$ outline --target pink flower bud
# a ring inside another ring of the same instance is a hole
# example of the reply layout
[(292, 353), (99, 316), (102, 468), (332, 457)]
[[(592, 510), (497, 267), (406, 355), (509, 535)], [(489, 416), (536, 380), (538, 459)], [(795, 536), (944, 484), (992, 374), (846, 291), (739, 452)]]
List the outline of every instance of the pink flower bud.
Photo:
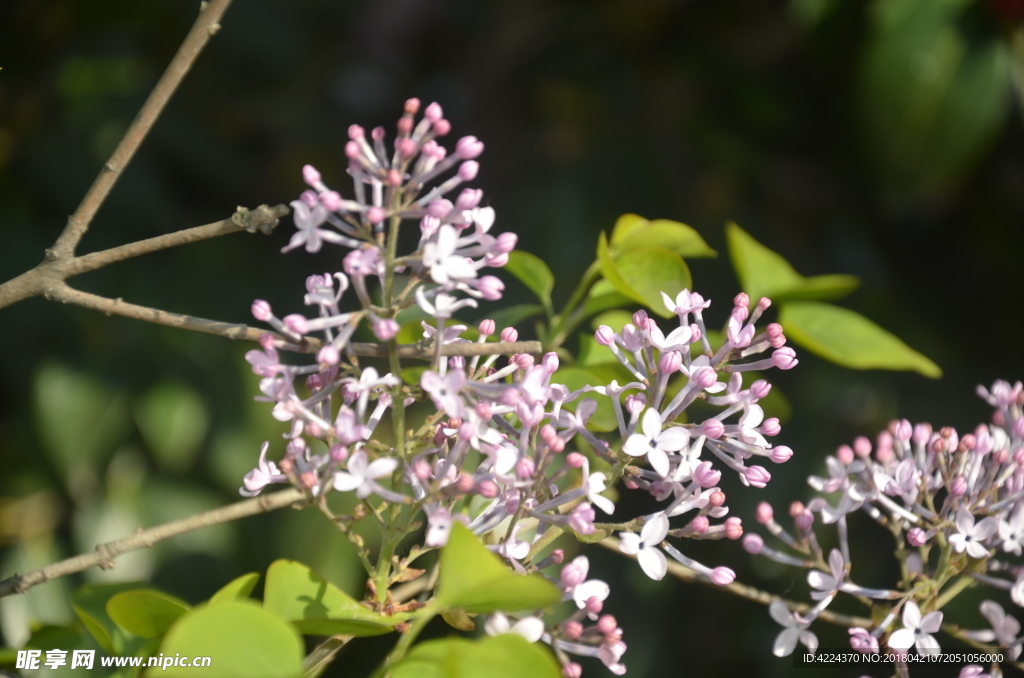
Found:
[(565, 441), (558, 437), (556, 437), (547, 444), (552, 453), (558, 454), (564, 451), (566, 445)]
[[(579, 663), (573, 662), (569, 662), (562, 667), (562, 678), (581, 678), (583, 671), (582, 667)], [(579, 636), (571, 639), (568, 635), (568, 624), (567, 627), (566, 632), (562, 634), (569, 640), (576, 640)], [(570, 622), (570, 624), (578, 624), (578, 622)]]
[(701, 428), (701, 433), (711, 439), (718, 439), (724, 434), (725, 428), (723, 423), (716, 419), (709, 419), (704, 422)]
[(332, 212), (339, 210), (341, 207), (342, 200), (340, 195), (334, 191), (327, 191), (319, 195), (320, 202), (327, 211)]
[(364, 128), (356, 124), (351, 124), (348, 129), (348, 135), (352, 141), (358, 141), (365, 137), (365, 132)]
[(646, 397), (643, 393), (626, 396), (625, 405), (627, 411), (632, 415), (636, 415), (643, 411), (646, 406)]
[(540, 429), (539, 434), (541, 440), (548, 444), (555, 438), (557, 438), (557, 430), (550, 424), (546, 424)]
[(447, 136), (451, 129), (451, 125), (449, 121), (445, 119), (441, 119), (434, 123), (432, 127), (434, 134), (439, 137)]
[(438, 219), (444, 218), (454, 207), (451, 202), (445, 199), (434, 199), (427, 206), (427, 214)]
[(348, 456), (348, 448), (343, 445), (335, 443), (329, 449), (330, 458), (336, 462), (342, 462), (346, 460)]
[(770, 383), (763, 379), (759, 379), (752, 383), (750, 389), (750, 396), (758, 400), (765, 398), (770, 392), (772, 387)]
[(557, 565), (562, 563), (564, 559), (564, 551), (561, 549), (555, 549), (550, 555), (547, 559), (552, 565)]
[(476, 492), (481, 496), (488, 499), (491, 499), (497, 496), (499, 492), (499, 487), (493, 480), (484, 480), (476, 485)]
[(682, 357), (680, 352), (676, 351), (669, 351), (662, 354), (659, 359), (659, 371), (665, 375), (670, 375), (678, 371), (682, 365)]
[(720, 490), (712, 493), (709, 498), (708, 502), (710, 506), (717, 508), (725, 505), (726, 499), (726, 494)]
[(741, 308), (745, 310), (749, 307), (750, 302), (749, 297), (746, 293), (741, 292), (734, 297), (734, 307)]
[(306, 318), (299, 314), (291, 314), (284, 317), (283, 320), (284, 325), (291, 331), (302, 336), (308, 332), (308, 322)]
[(773, 349), (779, 349), (786, 345), (787, 340), (784, 335), (780, 335), (769, 339), (769, 343)]
[(707, 516), (698, 515), (693, 519), (690, 522), (688, 526), (689, 530), (697, 534), (702, 534), (706, 532), (710, 526), (710, 522)]
[(320, 201), (320, 197), (316, 192), (307, 189), (300, 194), (300, 199), (307, 207), (312, 208), (316, 207)]
[(754, 533), (749, 533), (744, 536), (742, 544), (743, 547), (748, 553), (756, 555), (761, 551), (764, 545), (763, 539), (758, 535)]
[(632, 317), (633, 323), (638, 326), (642, 326), (643, 324), (649, 317), (646, 311), (641, 309), (633, 313)]
[(915, 445), (924, 446), (930, 438), (932, 433), (932, 428), (930, 424), (926, 423), (922, 423), (914, 426), (912, 439)]
[(371, 131), (371, 138), (376, 142), (383, 141), (386, 135), (386, 130), (381, 126), (376, 126)]
[(321, 175), (314, 166), (308, 164), (303, 166), (302, 171), (304, 182), (312, 187), (317, 187), (315, 186), (321, 182)]
[(760, 431), (764, 435), (770, 437), (778, 435), (781, 431), (781, 426), (777, 418), (769, 418), (763, 421)]
[(481, 336), (486, 337), (493, 335), (496, 329), (496, 325), (494, 319), (484, 319), (478, 325), (478, 331)]
[(458, 492), (464, 494), (470, 492), (473, 488), (475, 484), (473, 477), (466, 473), (461, 473), (456, 479), (453, 485)]
[(400, 329), (400, 325), (393, 319), (387, 318), (377, 320), (373, 325), (372, 329), (374, 334), (377, 339), (384, 342), (389, 341), (395, 337)]
[(693, 375), (695, 382), (699, 388), (706, 389), (714, 385), (717, 381), (717, 375), (713, 368), (707, 367), (703, 367), (698, 369), (694, 375)]
[(859, 436), (854, 440), (853, 449), (856, 455), (863, 458), (867, 457), (872, 452), (872, 445), (869, 439), (863, 436)]
[(399, 136), (407, 136), (413, 131), (413, 122), (411, 118), (404, 116), (398, 120), (396, 125)]
[(613, 344), (615, 334), (611, 327), (602, 324), (595, 332), (595, 339), (598, 344), (604, 346), (609, 346)]
[(383, 221), (386, 215), (384, 209), (375, 206), (368, 209), (366, 213), (366, 217), (369, 222), (370, 223), (375, 225)]
[(502, 342), (514, 342), (518, 340), (518, 333), (516, 329), (512, 327), (506, 327), (501, 331), (500, 337)]
[(398, 170), (392, 169), (387, 172), (387, 184), (392, 187), (399, 187), (402, 183), (402, 174)]
[(498, 235), (492, 248), (495, 253), (502, 254), (506, 254), (514, 250), (517, 244), (518, 238), (517, 234), (513, 232), (505, 232)]
[(495, 301), (501, 299), (503, 291), (505, 287), (504, 283), (498, 278), (489, 274), (478, 279), (477, 284), (477, 289), (487, 301)]
[(895, 437), (902, 442), (906, 442), (910, 440), (913, 434), (913, 428), (909, 421), (905, 419), (898, 422), (895, 428)]
[(573, 452), (568, 454), (566, 458), (566, 464), (571, 468), (581, 468), (586, 460), (585, 456), (577, 452)]
[(438, 103), (434, 102), (426, 107), (424, 111), (424, 117), (429, 121), (433, 123), (443, 118), (443, 109)]
[(430, 478), (431, 472), (431, 466), (424, 458), (418, 458), (412, 462), (412, 471), (414, 476), (422, 482), (426, 482)]
[(776, 446), (770, 450), (770, 458), (775, 464), (784, 463), (790, 459), (793, 455), (793, 451), (787, 446)]
[(1013, 423), (1012, 427), (1015, 437), (1020, 438), (1024, 438), (1024, 416), (1016, 418)]
[(959, 476), (954, 477), (950, 485), (949, 491), (952, 496), (957, 497), (963, 496), (967, 491), (967, 482), (963, 477), (958, 475)]
[(717, 567), (712, 570), (710, 577), (713, 583), (720, 586), (726, 586), (734, 582), (736, 576), (734, 571), (726, 567)]
[(1024, 464), (1024, 447), (1020, 447), (1013, 451), (1012, 457), (1014, 461), (1019, 464)]
[[(580, 638), (583, 632), (583, 626), (579, 621), (571, 620), (565, 623), (562, 635), (566, 640), (576, 640)], [(580, 675), (576, 674), (576, 678)]]
[(588, 598), (585, 604), (586, 611), (591, 614), (599, 614), (603, 608), (603, 601), (593, 595), (592, 597)]
[(761, 297), (758, 302), (758, 306), (760, 307), (762, 311), (770, 307), (772, 303), (770, 298), (765, 297)]
[(806, 531), (810, 529), (814, 522), (814, 515), (810, 510), (805, 509), (794, 517), (794, 521), (798, 529), (802, 531)]
[(773, 510), (770, 504), (766, 502), (760, 502), (755, 511), (755, 518), (758, 523), (766, 525), (773, 521)]
[(770, 480), (771, 476), (769, 472), (762, 466), (750, 466), (744, 470), (744, 476), (751, 487), (760, 488), (764, 488)]
[(347, 157), (351, 160), (357, 160), (361, 155), (361, 149), (358, 143), (354, 141), (350, 141), (346, 143), (344, 148), (346, 157)]
[(994, 452), (992, 457), (993, 461), (996, 465), (1000, 465), (1004, 464), (1008, 461), (1009, 457), (1009, 452), (1007, 448), (1003, 448)]
[(301, 438), (296, 438), (288, 441), (286, 448), (286, 454), (295, 457), (302, 455), (305, 451), (307, 447), (305, 440)]
[(472, 181), (477, 176), (479, 169), (479, 163), (471, 160), (462, 163), (459, 168), (458, 173), (459, 177), (464, 181)]
[(484, 151), (484, 144), (478, 140), (473, 135), (460, 138), (456, 144), (455, 154), (461, 159), (466, 160), (473, 159), (479, 156)]
[(784, 370), (789, 370), (796, 366), (799, 362), (796, 358), (796, 353), (792, 348), (784, 347), (774, 351), (771, 358), (774, 365), (778, 368)]
[(651, 331), (657, 327), (656, 321), (652, 318), (648, 318), (644, 320), (639, 324), (641, 330)]
[(717, 485), (721, 478), (721, 472), (714, 469), (711, 462), (707, 461), (700, 463), (693, 471), (692, 475), (693, 479), (700, 487), (707, 488), (713, 487)]
[(804, 511), (806, 507), (803, 503), (797, 500), (792, 502), (789, 507), (789, 513), (790, 517), (794, 518)]
[(618, 628), (617, 620), (611, 615), (606, 615), (601, 616), (598, 620), (596, 625), (599, 632), (605, 635), (612, 633)]
[(329, 344), (322, 347), (317, 354), (317, 362), (322, 365), (337, 365), (340, 361), (340, 352), (333, 346)]
[(454, 369), (463, 369), (466, 365), (466, 361), (465, 357), (461, 356), (453, 356), (448, 359), (448, 364), (449, 368)]
[(879, 644), (877, 639), (869, 633), (865, 628), (855, 627), (849, 629), (851, 648), (866, 654), (877, 654), (879, 651)]
[(766, 329), (766, 333), (769, 338), (774, 338), (779, 337), (783, 335), (783, 329), (781, 325), (777, 323), (770, 323)]
[(483, 196), (483, 191), (478, 189), (465, 188), (460, 194), (456, 200), (455, 207), (459, 210), (470, 210), (478, 205)]
[(528, 354), (516, 354), (510, 357), (510, 363), (515, 363), (519, 369), (524, 370), (528, 369), (534, 365), (534, 359), (532, 355)]
[(417, 98), (413, 97), (406, 100), (404, 104), (403, 110), (405, 114), (410, 115), (415, 115), (418, 111), (420, 107), (421, 101)]
[(731, 517), (726, 519), (725, 524), (725, 535), (728, 539), (733, 540), (739, 539), (743, 534), (741, 519), (737, 517)]
[(256, 320), (265, 322), (271, 318), (273, 314), (269, 303), (263, 300), (258, 299), (253, 302), (251, 306), (251, 310), (252, 314)]
[(521, 480), (528, 480), (533, 477), (533, 476), (536, 471), (536, 465), (532, 458), (527, 456), (522, 458), (517, 462), (516, 469), (517, 477)]
[(314, 392), (319, 391), (322, 387), (322, 380), (319, 374), (312, 374), (307, 377), (305, 384), (307, 388)]
[(839, 445), (837, 449), (836, 456), (837, 460), (845, 466), (848, 466), (855, 458), (853, 449), (848, 445)]
[(924, 545), (928, 540), (927, 532), (919, 527), (913, 527), (907, 533), (907, 541), (909, 545), (916, 548)]

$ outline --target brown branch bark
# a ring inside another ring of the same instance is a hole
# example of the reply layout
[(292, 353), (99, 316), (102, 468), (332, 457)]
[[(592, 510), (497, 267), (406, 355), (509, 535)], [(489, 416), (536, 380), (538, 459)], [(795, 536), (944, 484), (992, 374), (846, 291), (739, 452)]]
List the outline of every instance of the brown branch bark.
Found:
[(78, 244), (104, 201), (197, 57), (209, 40), (220, 28), (219, 21), (232, 0), (213, 0), (208, 3), (202, 3), (200, 14), (175, 55), (110, 157), (72, 215), (52, 248), (46, 250), (46, 260), (71, 259)]
[(17, 574), (0, 582), (0, 597), (25, 592), (35, 586), (57, 578), (96, 567), (109, 569), (115, 566), (114, 560), (122, 554), (150, 547), (154, 544), (172, 537), (231, 521), (276, 510), (305, 500), (305, 495), (298, 489), (293, 488), (242, 501), (141, 531), (136, 534), (116, 541), (98, 545), (95, 551), (64, 560), (23, 575)]
[[(119, 298), (112, 299), (77, 290), (61, 282), (46, 293), (47, 300), (73, 304), (101, 312), (108, 316), (115, 315), (186, 330), (210, 334), (236, 340), (256, 341), (263, 333), (284, 339), (280, 335), (243, 324), (229, 323), (175, 313), (128, 303)], [(514, 342), (460, 343), (446, 344), (441, 353), (447, 356), (506, 355), (520, 353), (540, 354), (543, 350), (540, 341), (518, 341)], [(388, 357), (387, 344), (352, 342), (348, 346), (353, 354), (363, 357)], [(433, 352), (430, 347), (417, 344), (399, 345), (399, 358), (433, 359)], [(322, 346), (322, 342), (314, 338), (309, 338), (304, 346), (304, 352), (314, 353)]]
[[(725, 586), (718, 586), (707, 577), (671, 559), (668, 562), (668, 572), (676, 578), (689, 583), (698, 583), (719, 590), (723, 590), (738, 597), (767, 606), (776, 601), (781, 601), (791, 610), (798, 613), (804, 613), (812, 608), (809, 604), (793, 601), (771, 593), (749, 586), (734, 582)], [(871, 619), (836, 613), (826, 609), (819, 614), (818, 619), (833, 624), (848, 627), (870, 628), (873, 623)], [(601, 546), (620, 553), (618, 538), (610, 537), (598, 542)], [(635, 555), (621, 554), (631, 558), (636, 559)]]

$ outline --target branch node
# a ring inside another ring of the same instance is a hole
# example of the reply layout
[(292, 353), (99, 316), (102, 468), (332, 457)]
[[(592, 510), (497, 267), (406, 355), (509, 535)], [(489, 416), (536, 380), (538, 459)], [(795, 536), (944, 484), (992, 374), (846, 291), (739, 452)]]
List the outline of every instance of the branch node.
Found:
[(269, 235), (278, 224), (280, 218), (288, 214), (290, 209), (283, 205), (278, 205), (271, 207), (264, 204), (252, 210), (242, 206), (238, 206), (236, 212), (232, 215), (231, 220), (234, 224), (250, 233), (260, 232)]

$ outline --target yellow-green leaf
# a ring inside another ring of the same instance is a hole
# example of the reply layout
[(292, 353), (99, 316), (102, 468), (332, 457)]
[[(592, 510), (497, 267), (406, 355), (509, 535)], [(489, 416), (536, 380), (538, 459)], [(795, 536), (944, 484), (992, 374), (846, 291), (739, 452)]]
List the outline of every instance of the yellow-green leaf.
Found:
[(139, 589), (122, 592), (114, 595), (107, 601), (106, 610), (109, 617), (119, 626), (126, 631), (142, 638), (157, 638), (163, 636), (176, 620), (190, 610), (189, 606), (177, 598), (156, 590)]
[(828, 304), (815, 302), (791, 302), (783, 305), (780, 315), (780, 322), (789, 338), (814, 353), (837, 364), (856, 369), (913, 370), (927, 377), (937, 378), (942, 375), (941, 369), (930, 359), (906, 345), (902, 340), (863, 316), (851, 310)]
[(535, 294), (549, 312), (551, 311), (551, 294), (554, 284), (554, 277), (550, 269), (545, 262), (535, 255), (519, 250), (510, 251), (508, 261), (504, 269), (513, 275)]
[(129, 590), (146, 588), (146, 583), (129, 583), (97, 584), (82, 586), (71, 595), (71, 606), (85, 627), (103, 649), (109, 653), (114, 653), (113, 636), (117, 628), (114, 622), (107, 613), (106, 606), (108, 600), (118, 593)]
[(391, 678), (558, 678), (561, 674), (558, 663), (547, 649), (539, 643), (531, 643), (517, 635), (509, 633), (472, 642), (458, 637), (428, 641), (414, 646), (411, 652), (391, 670)]
[[(627, 250), (643, 246), (657, 246), (664, 247), (684, 258), (701, 258), (717, 256), (717, 252), (708, 245), (695, 229), (683, 223), (662, 219), (648, 221), (633, 215), (624, 215), (617, 223), (611, 238), (611, 249), (616, 255)], [(623, 221), (625, 217), (630, 217), (628, 221)], [(619, 223), (627, 224), (620, 228)]]
[(241, 576), (233, 580), (216, 592), (209, 600), (209, 604), (213, 604), (241, 599), (247, 599), (251, 593), (258, 581), (260, 576), (259, 572), (253, 572)]
[(444, 608), (461, 608), (470, 613), (488, 613), (500, 610), (507, 611), (532, 610), (555, 604), (562, 597), (558, 589), (539, 575), (518, 575), (511, 572), (496, 555), (492, 553), (461, 523), (453, 521), (448, 542), (441, 552), (439, 580), (438, 601)]

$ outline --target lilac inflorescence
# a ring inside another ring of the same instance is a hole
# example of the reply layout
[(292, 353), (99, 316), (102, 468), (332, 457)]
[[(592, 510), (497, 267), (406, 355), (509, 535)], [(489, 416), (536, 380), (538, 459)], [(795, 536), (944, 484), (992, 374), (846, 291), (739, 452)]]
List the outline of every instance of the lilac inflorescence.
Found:
[[(989, 389), (979, 386), (978, 395), (995, 408), (990, 424), (980, 424), (970, 433), (961, 434), (949, 426), (936, 430), (929, 424), (895, 420), (872, 441), (863, 436), (826, 458), (827, 477), (810, 476), (807, 483), (819, 494), (805, 507), (797, 501), (791, 509), (795, 530), (790, 532), (776, 521), (773, 509), (765, 502), (756, 509), (757, 520), (781, 543), (780, 548), (768, 547), (760, 536), (750, 533), (744, 539), (745, 550), (785, 564), (808, 569), (808, 581), (816, 604), (802, 615), (791, 615), (782, 603), (773, 604), (772, 615), (784, 628), (774, 647), (776, 656), (790, 655), (798, 640), (814, 652), (818, 641), (808, 627), (842, 591), (865, 600), (888, 601), (871, 606), (885, 612), (871, 628), (850, 629), (852, 648), (864, 652), (878, 652), (881, 643), (898, 652), (938, 653), (941, 647), (935, 635), (943, 624), (943, 606), (969, 585), (982, 585), (1009, 592), (1012, 602), (1024, 607), (1024, 564), (1007, 559), (1021, 555), (1024, 525), (1024, 387), (999, 380)], [(851, 514), (864, 514), (893, 533), (903, 576), (893, 590), (864, 588), (850, 581), (851, 559), (847, 520)], [(995, 644), (1013, 661), (1021, 654), (1020, 624), (993, 600), (982, 602), (981, 611), (993, 628), (960, 632), (963, 640)], [(825, 557), (813, 529), (815, 513), (824, 525), (835, 525), (839, 546)], [(981, 675), (981, 667), (967, 666), (963, 675)]]
[[(272, 416), (290, 425), (283, 459), (269, 462), (265, 443), (258, 466), (245, 477), (241, 493), (251, 497), (271, 483), (291, 483), (315, 499), (329, 492), (352, 492), (358, 500), (410, 507), (406, 514), (421, 514), (424, 530), (420, 553), (444, 546), (454, 519), (482, 537), (519, 573), (533, 572), (562, 562), (560, 550), (541, 560), (533, 546), (551, 528), (585, 537), (621, 530), (621, 551), (636, 556), (644, 572), (655, 580), (666, 576), (668, 555), (719, 585), (731, 584), (736, 575), (727, 567), (709, 567), (684, 555), (668, 538), (739, 539), (744, 532), (739, 518), (731, 517), (718, 481), (731, 472), (746, 486), (763, 489), (772, 476), (763, 464), (785, 462), (793, 451), (768, 442), (781, 428), (758, 404), (772, 389), (763, 378), (744, 386), (744, 371), (793, 368), (797, 361), (777, 323), (760, 330), (754, 326), (770, 302), (763, 298), (752, 309), (745, 293), (735, 298), (721, 347), (711, 345), (703, 316), (711, 303), (688, 289), (663, 301), (679, 324), (666, 334), (643, 310), (619, 331), (602, 325), (594, 336), (632, 376), (626, 383), (588, 384), (574, 390), (558, 382), (559, 355), (513, 355), (500, 367), (497, 356), (444, 357), (443, 346), (469, 341), (467, 325), (449, 323), (456, 311), (502, 296), (498, 278), (477, 275), (481, 267), (505, 265), (516, 241), (514, 234), (489, 235), (496, 215), (476, 190), (465, 188), (453, 202), (444, 196), (477, 175), (482, 142), (463, 136), (450, 154), (436, 140), (450, 131), (439, 106), (431, 104), (417, 124), (418, 100), (410, 100), (398, 125), (399, 136), (387, 154), (381, 127), (369, 134), (353, 125), (346, 150), (355, 198), (347, 199), (328, 187), (314, 168), (306, 166), (304, 176), (311, 189), (293, 204), (297, 231), (285, 251), (301, 247), (315, 253), (324, 242), (348, 247), (342, 272), (308, 277), (304, 302), (318, 311), (313, 318), (295, 314), (278, 318), (265, 301), (253, 302), (253, 315), (273, 328), (245, 358), (260, 377), (261, 400), (273, 403)], [(495, 614), (486, 624), (488, 634), (513, 633), (550, 644), (568, 677), (581, 670), (569, 655), (598, 657), (613, 673), (624, 673), (622, 629), (602, 609), (610, 589), (602, 580), (587, 580), (589, 561), (582, 556), (564, 565), (556, 582), (578, 612), (554, 624), (537, 611), (517, 619)], [(394, 315), (415, 305), (422, 316), (423, 342), (435, 356), (414, 387), (404, 387), (397, 373), (382, 374), (349, 356), (352, 335), (363, 321), (381, 341), (392, 341), (400, 329)], [(598, 524), (598, 515), (616, 511), (605, 489), (621, 478), (625, 487), (646, 492), (665, 505), (658, 512), (616, 525)], [(417, 401), (433, 405), (420, 431), (396, 445), (395, 436), (374, 436), (383, 417)], [(601, 399), (610, 403), (618, 428), (607, 441), (587, 426)], [(415, 252), (401, 256), (395, 251), (400, 224), (406, 219), (418, 220), (420, 238)], [(689, 406), (700, 399), (719, 411), (700, 423), (680, 423)], [(310, 353), (314, 335), (320, 335), (315, 361), (302, 365), (285, 364), (282, 352)], [(492, 319), (479, 322), (476, 341), (483, 342), (500, 331)], [(341, 299), (351, 287), (359, 310), (342, 312)], [(367, 281), (378, 278), (385, 305), (377, 305)], [(500, 329), (501, 341), (517, 341), (516, 329)]]

